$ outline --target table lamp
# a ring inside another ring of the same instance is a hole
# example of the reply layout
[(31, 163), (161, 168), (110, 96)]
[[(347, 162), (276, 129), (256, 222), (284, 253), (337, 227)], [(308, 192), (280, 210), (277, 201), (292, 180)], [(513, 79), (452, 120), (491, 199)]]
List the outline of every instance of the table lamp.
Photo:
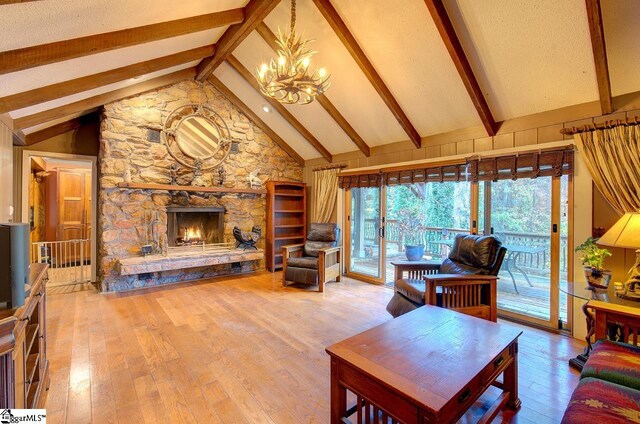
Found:
[(620, 292), (615, 292), (618, 296), (626, 299), (640, 301), (640, 290), (636, 292), (636, 286), (640, 287), (640, 212), (630, 212), (623, 215), (596, 243), (603, 245), (631, 249), (636, 249), (636, 262), (630, 270), (630, 277), (624, 285), (624, 289)]

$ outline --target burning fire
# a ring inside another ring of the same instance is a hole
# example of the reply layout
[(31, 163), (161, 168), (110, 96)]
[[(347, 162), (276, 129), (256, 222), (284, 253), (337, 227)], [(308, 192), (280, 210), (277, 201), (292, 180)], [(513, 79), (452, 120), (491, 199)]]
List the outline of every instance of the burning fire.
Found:
[(200, 241), (202, 237), (202, 233), (200, 228), (192, 227), (188, 227), (185, 232), (184, 239), (185, 242)]

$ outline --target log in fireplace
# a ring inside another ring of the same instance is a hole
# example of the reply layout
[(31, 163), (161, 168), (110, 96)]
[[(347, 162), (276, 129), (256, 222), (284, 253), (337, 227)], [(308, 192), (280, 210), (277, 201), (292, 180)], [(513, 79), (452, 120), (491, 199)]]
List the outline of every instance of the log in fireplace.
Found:
[(224, 232), (224, 215), (225, 209), (221, 207), (167, 207), (167, 238), (169, 246), (182, 246), (203, 243), (222, 243)]

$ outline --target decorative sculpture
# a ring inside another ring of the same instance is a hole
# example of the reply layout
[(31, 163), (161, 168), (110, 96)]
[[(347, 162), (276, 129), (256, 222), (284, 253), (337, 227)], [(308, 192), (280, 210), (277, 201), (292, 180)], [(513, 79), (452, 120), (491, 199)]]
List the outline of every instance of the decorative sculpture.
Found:
[(170, 173), (171, 181), (171, 185), (177, 185), (177, 179), (178, 175), (177, 170), (178, 170), (178, 166), (176, 163), (172, 163), (170, 166)]
[(242, 231), (239, 227), (235, 226), (233, 230), (233, 234), (235, 238), (238, 242), (237, 248), (243, 248), (244, 251), (250, 248), (257, 250), (257, 248), (255, 245), (261, 236), (261, 228), (253, 226), (250, 232), (246, 232)]
[(218, 169), (218, 184), (219, 186), (223, 186), (225, 179), (226, 175), (226, 171), (223, 166), (220, 166)]
[(256, 169), (250, 173), (249, 174), (247, 178), (249, 185), (251, 189), (257, 189), (261, 188), (262, 182), (257, 176), (260, 171), (260, 169)]

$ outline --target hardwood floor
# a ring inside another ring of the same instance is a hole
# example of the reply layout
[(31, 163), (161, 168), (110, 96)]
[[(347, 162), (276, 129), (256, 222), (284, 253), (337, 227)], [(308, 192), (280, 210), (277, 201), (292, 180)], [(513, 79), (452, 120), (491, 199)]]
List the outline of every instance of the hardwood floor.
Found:
[[(343, 282), (327, 284), (324, 293), (281, 286), (281, 273), (261, 272), (253, 275), (181, 284), (126, 293), (102, 295), (93, 290), (53, 293), (48, 298), (48, 354), (51, 370), (51, 384), (46, 405), (49, 423), (162, 423), (326, 423), (329, 417), (329, 359), (324, 347), (390, 319), (384, 308), (392, 293), (389, 289), (343, 278)], [(558, 422), (578, 379), (578, 373), (568, 368), (567, 360), (583, 348), (579, 341), (522, 326), (524, 332), (520, 340), (520, 393), (522, 408), (515, 414), (506, 412), (494, 421), (537, 424)], [(493, 394), (489, 393), (476, 404), (480, 409)]]

